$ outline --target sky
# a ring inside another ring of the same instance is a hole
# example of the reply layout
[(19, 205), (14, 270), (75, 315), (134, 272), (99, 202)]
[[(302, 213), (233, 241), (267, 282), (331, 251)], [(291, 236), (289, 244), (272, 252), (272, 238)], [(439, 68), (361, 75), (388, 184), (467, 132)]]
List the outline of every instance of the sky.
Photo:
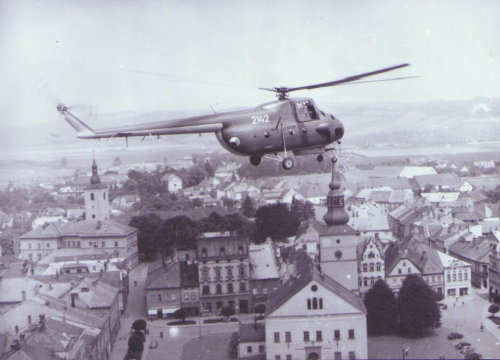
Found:
[[(409, 67), (378, 76), (372, 79), (419, 75), (417, 79), (299, 91), (291, 95), (313, 97), (321, 109), (321, 103), (452, 100), (470, 99), (480, 96), (500, 97), (500, 20), (500, 2), (496, 1), (237, 1), (148, 1), (0, 0), (0, 127), (7, 122), (19, 124), (42, 123), (59, 120), (55, 108), (59, 101), (67, 105), (90, 104), (101, 113), (122, 111), (191, 110), (211, 112), (210, 105), (219, 110), (255, 106), (275, 99), (274, 94), (257, 87), (298, 86), (325, 82), (403, 63), (411, 63)], [(133, 71), (164, 74), (155, 76)]]

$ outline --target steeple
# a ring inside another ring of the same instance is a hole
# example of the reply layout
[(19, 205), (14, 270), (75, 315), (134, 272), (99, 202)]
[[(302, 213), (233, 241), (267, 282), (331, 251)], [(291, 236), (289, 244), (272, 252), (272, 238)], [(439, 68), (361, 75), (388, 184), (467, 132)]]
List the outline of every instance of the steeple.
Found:
[(340, 183), (337, 178), (335, 173), (335, 169), (337, 160), (336, 156), (333, 156), (331, 160), (332, 162), (332, 179), (329, 185), (330, 190), (327, 196), (327, 212), (323, 218), (325, 222), (328, 226), (343, 225), (349, 221), (349, 217), (347, 213), (344, 208), (344, 196), (340, 190)]
[(92, 185), (96, 185), (101, 184), (101, 180), (98, 174), (97, 169), (97, 165), (94, 157), (93, 163), (92, 166), (92, 175), (90, 181)]

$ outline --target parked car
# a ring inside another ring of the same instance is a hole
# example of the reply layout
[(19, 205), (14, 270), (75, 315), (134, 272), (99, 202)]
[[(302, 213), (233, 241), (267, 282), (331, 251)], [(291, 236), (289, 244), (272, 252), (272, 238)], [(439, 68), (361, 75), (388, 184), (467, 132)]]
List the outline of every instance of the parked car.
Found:
[(448, 338), (448, 340), (462, 339), (464, 335), (460, 333), (454, 332), (453, 332), (449, 334), (447, 338)]
[(467, 342), (463, 341), (462, 341), (457, 344), (455, 346), (456, 349), (462, 349), (462, 347), (467, 346), (471, 346), (471, 344)]
[(465, 346), (463, 347), (462, 347), (460, 351), (462, 354), (466, 354), (469, 353), (474, 352), (474, 348), (471, 346)]

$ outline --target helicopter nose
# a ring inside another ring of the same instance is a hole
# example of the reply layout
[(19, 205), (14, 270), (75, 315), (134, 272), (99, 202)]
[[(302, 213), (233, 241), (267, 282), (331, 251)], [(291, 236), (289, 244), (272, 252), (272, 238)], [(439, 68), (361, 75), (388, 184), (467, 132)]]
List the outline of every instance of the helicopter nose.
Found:
[(339, 121), (339, 124), (336, 126), (335, 131), (335, 137), (339, 140), (343, 137), (344, 133), (344, 128), (343, 124)]

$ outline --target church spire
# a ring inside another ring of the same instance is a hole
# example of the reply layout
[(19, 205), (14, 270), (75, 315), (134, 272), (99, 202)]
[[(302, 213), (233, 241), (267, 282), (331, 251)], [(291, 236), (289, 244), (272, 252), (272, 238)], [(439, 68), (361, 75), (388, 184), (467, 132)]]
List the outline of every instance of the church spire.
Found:
[(328, 226), (343, 225), (349, 221), (349, 217), (347, 213), (344, 208), (344, 196), (340, 189), (340, 183), (337, 178), (335, 172), (337, 157), (333, 156), (331, 160), (332, 162), (332, 179), (329, 185), (330, 190), (327, 196), (327, 212), (323, 218), (325, 222)]
[(95, 159), (95, 155), (94, 157), (92, 167), (92, 175), (90, 181), (92, 185), (96, 185), (101, 183), (101, 180), (98, 174), (97, 169), (97, 165)]

